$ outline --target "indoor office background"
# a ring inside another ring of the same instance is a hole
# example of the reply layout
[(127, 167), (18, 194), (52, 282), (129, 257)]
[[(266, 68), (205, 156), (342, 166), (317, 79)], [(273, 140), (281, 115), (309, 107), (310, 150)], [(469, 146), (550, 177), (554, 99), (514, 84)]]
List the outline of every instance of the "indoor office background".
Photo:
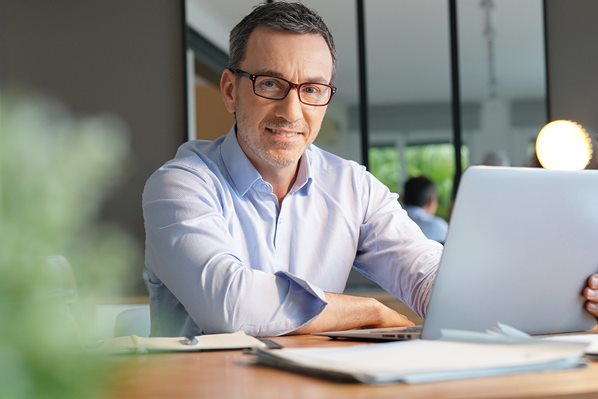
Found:
[[(461, 168), (482, 162), (486, 154), (494, 152), (513, 166), (527, 165), (533, 154), (533, 141), (541, 126), (549, 119), (573, 119), (596, 133), (598, 126), (598, 60), (594, 42), (598, 29), (593, 20), (598, 11), (598, 2), (591, 0), (455, 0), (460, 98), (457, 105), (461, 131), (455, 134), (449, 14), (449, 0), (330, 0), (323, 2), (312, 0), (304, 2), (319, 11), (335, 35), (338, 54), (337, 94), (331, 104), (317, 144), (344, 157), (363, 162), (393, 190), (400, 191), (400, 185), (409, 174), (425, 173), (437, 180), (446, 205), (451, 194), (456, 167), (455, 144), (460, 144)], [(188, 138), (209, 138), (225, 133), (233, 121), (223, 110), (215, 82), (226, 59), (229, 29), (256, 4), (252, 1), (164, 0), (88, 1), (57, 0), (52, 2), (0, 0), (0, 90), (15, 86), (57, 99), (77, 115), (113, 114), (128, 126), (131, 151), (125, 182), (118, 186), (102, 209), (101, 218), (119, 224), (135, 238), (141, 253), (144, 239), (140, 194), (149, 175), (175, 153), (177, 147)], [(357, 17), (360, 3), (363, 9), (367, 102), (360, 89)], [(145, 294), (141, 276), (143, 264), (134, 265), (138, 280), (130, 294)], [(363, 123), (364, 108), (367, 112), (367, 124)]]

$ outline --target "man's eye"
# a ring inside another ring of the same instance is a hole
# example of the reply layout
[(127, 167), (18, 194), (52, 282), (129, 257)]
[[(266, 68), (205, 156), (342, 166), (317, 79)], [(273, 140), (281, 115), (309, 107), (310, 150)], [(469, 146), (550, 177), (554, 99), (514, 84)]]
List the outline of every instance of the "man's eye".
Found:
[(307, 86), (303, 86), (302, 91), (306, 94), (312, 95), (316, 95), (321, 94), (322, 90), (318, 85), (309, 85)]
[(279, 90), (283, 88), (283, 84), (278, 80), (276, 79), (263, 79), (258, 85), (264, 89), (273, 90)]

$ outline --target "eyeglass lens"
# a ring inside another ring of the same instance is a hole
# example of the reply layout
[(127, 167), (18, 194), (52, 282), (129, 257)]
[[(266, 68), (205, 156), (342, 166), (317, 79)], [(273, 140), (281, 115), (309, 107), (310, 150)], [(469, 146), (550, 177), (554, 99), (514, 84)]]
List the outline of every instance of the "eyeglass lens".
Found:
[[(278, 100), (283, 99), (287, 95), (291, 88), (291, 84), (285, 80), (267, 76), (256, 76), (254, 83), (255, 94), (266, 98)], [(304, 83), (299, 85), (298, 90), (299, 98), (303, 103), (317, 105), (326, 104), (330, 99), (332, 90), (329, 86), (315, 83)]]

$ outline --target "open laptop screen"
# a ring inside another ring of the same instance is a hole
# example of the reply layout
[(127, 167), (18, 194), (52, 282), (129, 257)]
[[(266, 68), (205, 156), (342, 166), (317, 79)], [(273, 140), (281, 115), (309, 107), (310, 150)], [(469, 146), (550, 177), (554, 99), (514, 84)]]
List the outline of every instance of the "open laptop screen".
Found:
[(583, 308), (584, 299), (581, 295), (587, 276), (598, 271), (598, 171), (555, 171), (533, 168), (471, 167), (463, 175), (450, 222), (449, 231), (438, 274), (433, 288), (423, 332), (423, 338), (439, 338), (441, 328), (478, 330), (483, 331), (501, 322), (532, 334), (558, 333), (590, 329), (596, 322)]

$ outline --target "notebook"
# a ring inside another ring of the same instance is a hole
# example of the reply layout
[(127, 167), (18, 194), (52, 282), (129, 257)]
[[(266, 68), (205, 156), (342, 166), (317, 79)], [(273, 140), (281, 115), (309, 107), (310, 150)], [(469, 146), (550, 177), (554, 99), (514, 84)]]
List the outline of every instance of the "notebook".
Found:
[(234, 350), (248, 348), (268, 347), (269, 345), (258, 338), (246, 335), (242, 330), (234, 333), (209, 334), (191, 337), (142, 337), (134, 335), (126, 336), (121, 336), (103, 340), (99, 344), (95, 349), (103, 352), (116, 354), (123, 353), (169, 352), (188, 352), (222, 350)]
[(592, 328), (597, 321), (583, 310), (584, 299), (581, 294), (588, 276), (598, 271), (598, 170), (560, 171), (532, 168), (494, 167), (474, 166), (467, 169), (463, 175), (450, 222), (447, 239), (422, 330), (412, 331), (394, 328), (380, 329), (362, 329), (320, 333), (334, 338), (390, 340), (415, 338), (438, 339), (442, 329), (485, 331), (502, 322), (530, 334), (549, 334), (580, 331)]

